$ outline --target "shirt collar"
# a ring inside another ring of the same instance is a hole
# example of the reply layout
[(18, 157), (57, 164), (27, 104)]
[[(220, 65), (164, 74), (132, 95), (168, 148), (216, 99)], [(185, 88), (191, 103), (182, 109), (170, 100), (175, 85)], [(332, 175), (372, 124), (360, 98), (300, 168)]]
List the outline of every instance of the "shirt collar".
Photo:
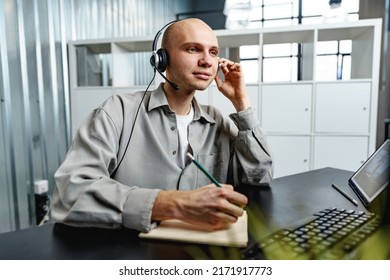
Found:
[[(159, 107), (163, 107), (170, 111), (168, 102), (162, 87), (163, 83), (161, 83), (158, 88), (152, 91), (151, 94), (149, 103), (148, 107), (148, 111), (151, 111)], [(194, 120), (198, 120), (203, 119), (208, 122), (211, 123), (216, 123), (215, 119), (209, 115), (206, 111), (204, 111), (197, 101), (195, 97), (194, 96), (192, 103), (192, 104), (194, 108)]]

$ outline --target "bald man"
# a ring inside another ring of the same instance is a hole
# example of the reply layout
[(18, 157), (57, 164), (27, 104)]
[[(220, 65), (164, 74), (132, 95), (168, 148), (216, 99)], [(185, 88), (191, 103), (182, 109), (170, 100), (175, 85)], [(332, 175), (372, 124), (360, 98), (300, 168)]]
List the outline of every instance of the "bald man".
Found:
[[(160, 220), (177, 219), (201, 226), (207, 230), (223, 229), (241, 217), (248, 199), (233, 188), (241, 184), (257, 186), (268, 185), (272, 178), (272, 159), (255, 111), (251, 106), (240, 65), (225, 58), (220, 58), (218, 41), (212, 29), (200, 19), (187, 19), (171, 23), (164, 33), (162, 44), (168, 58), (166, 76), (177, 88), (168, 83), (163, 83), (155, 90), (112, 96), (91, 114), (79, 129), (64, 161), (55, 174), (56, 186), (53, 196), (52, 216), (55, 221), (75, 226), (100, 227), (124, 227), (146, 232), (153, 228)], [(233, 105), (237, 112), (226, 119), (216, 107), (199, 104), (194, 97), (196, 90), (205, 90), (212, 82), (216, 82), (218, 89)], [(221, 184), (223, 188), (218, 188), (186, 157), (187, 152), (197, 159)], [(217, 74), (219, 66), (224, 76), (223, 81)]]

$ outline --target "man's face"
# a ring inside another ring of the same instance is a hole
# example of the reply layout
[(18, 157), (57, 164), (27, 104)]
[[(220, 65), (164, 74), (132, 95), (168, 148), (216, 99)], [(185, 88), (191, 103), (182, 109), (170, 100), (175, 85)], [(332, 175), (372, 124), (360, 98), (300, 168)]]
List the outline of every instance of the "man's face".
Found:
[(195, 22), (191, 24), (183, 24), (182, 28), (175, 29), (174, 43), (170, 45), (168, 52), (169, 54), (169, 61), (167, 69), (167, 76), (182, 89), (187, 89), (188, 91), (203, 90), (207, 88), (213, 80), (218, 70), (218, 56), (219, 50), (217, 38), (212, 30), (207, 26), (201, 23)]

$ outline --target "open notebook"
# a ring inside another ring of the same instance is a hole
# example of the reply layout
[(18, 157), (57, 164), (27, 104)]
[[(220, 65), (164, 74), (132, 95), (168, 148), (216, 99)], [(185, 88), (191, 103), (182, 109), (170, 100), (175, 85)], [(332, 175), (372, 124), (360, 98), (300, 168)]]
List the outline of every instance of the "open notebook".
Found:
[(241, 217), (240, 216), (236, 223), (230, 225), (228, 229), (213, 231), (203, 231), (200, 227), (177, 220), (168, 220), (161, 222), (161, 224), (147, 233), (140, 233), (139, 237), (143, 238), (164, 240), (184, 242), (204, 244), (225, 246), (238, 247), (246, 247), (248, 242), (248, 228), (247, 221), (248, 219), (246, 211)]

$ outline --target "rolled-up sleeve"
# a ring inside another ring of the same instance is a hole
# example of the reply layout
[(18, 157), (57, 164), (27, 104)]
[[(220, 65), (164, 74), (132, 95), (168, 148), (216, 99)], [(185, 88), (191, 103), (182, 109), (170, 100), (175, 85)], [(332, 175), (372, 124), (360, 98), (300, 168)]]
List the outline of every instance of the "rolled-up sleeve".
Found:
[(134, 189), (128, 197), (127, 201), (126, 201), (123, 213), (123, 220), (122, 222), (125, 227), (130, 228), (137, 229), (141, 231), (149, 231), (155, 225), (151, 220), (151, 215), (154, 203), (160, 190), (154, 189)]
[(265, 135), (262, 131), (258, 117), (256, 115), (256, 110), (250, 107), (248, 109), (231, 115), (230, 116), (238, 128), (238, 136), (236, 137), (234, 145), (233, 170), (234, 177), (238, 184), (257, 185), (269, 185), (273, 176), (273, 165), (272, 156), (266, 140)]

